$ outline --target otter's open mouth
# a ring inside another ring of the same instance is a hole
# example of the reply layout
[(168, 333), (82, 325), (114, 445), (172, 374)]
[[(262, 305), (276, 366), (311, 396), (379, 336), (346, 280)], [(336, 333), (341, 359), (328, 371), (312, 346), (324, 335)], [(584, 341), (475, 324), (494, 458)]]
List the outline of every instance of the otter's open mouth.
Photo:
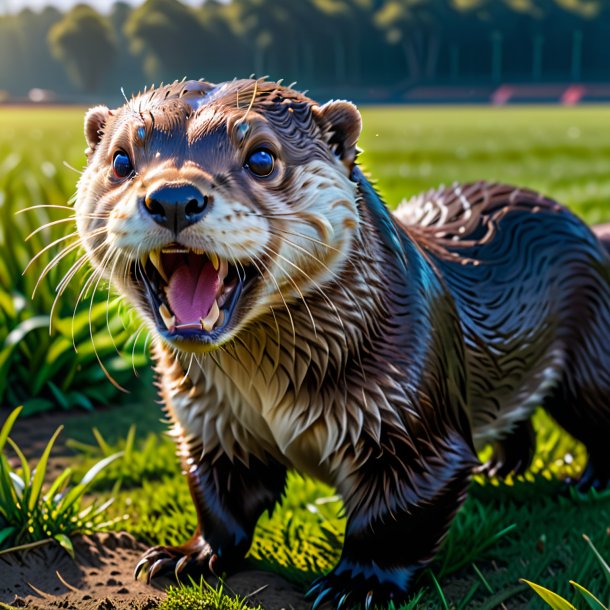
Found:
[(161, 333), (169, 339), (184, 339), (200, 340), (206, 343), (214, 343), (229, 327), (240, 302), (256, 274), (251, 266), (237, 266), (211, 253), (172, 244), (144, 255), (134, 267), (135, 280), (144, 285), (144, 292)]

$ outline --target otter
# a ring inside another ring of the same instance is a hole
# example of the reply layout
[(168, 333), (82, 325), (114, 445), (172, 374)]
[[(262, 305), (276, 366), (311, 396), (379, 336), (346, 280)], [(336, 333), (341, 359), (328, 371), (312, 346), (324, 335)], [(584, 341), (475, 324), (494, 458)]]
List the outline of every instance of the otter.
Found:
[(199, 526), (191, 539), (180, 546), (150, 548), (136, 567), (136, 576), (150, 580), (160, 575), (215, 574), (233, 571), (247, 554), (258, 517), (281, 498), (289, 467), (333, 485), (343, 499), (347, 521), (342, 556), (334, 569), (311, 585), (313, 609), (324, 603), (344, 608), (406, 599), (419, 572), (432, 560), (466, 494), (473, 471), (481, 467), (476, 450), (491, 442), (495, 451), (485, 470), (500, 476), (523, 473), (531, 463), (535, 442), (530, 417), (539, 404), (588, 450), (588, 464), (576, 486), (581, 490), (606, 488), (610, 481), (610, 263), (607, 236), (603, 241), (568, 209), (530, 190), (483, 182), (438, 189), (408, 200), (391, 213), (357, 163), (361, 117), (355, 105), (343, 100), (320, 104), (282, 83), (250, 79), (214, 84), (202, 81), (177, 82), (139, 93), (119, 108), (93, 107), (85, 117), (88, 165), (79, 181), (75, 206), (78, 230), (92, 266), (134, 306), (155, 336), (153, 350), (160, 391), (197, 512)]

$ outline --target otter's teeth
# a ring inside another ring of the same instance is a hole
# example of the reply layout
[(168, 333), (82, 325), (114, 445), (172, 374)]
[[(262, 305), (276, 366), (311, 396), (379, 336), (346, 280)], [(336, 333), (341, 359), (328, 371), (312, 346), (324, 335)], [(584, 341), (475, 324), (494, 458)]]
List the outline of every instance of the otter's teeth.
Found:
[(161, 276), (165, 281), (165, 282), (169, 283), (169, 280), (164, 270), (159, 251), (157, 250), (152, 250), (149, 254), (150, 260)]
[(219, 282), (223, 282), (228, 273), (228, 264), (226, 260), (225, 259), (221, 259), (218, 268), (217, 266), (218, 276)]
[(217, 301), (214, 301), (211, 308), (209, 312), (205, 318), (199, 319), (203, 329), (208, 332), (211, 331), (214, 326), (220, 315), (220, 310)]
[(208, 255), (209, 260), (211, 261), (213, 266), (216, 271), (218, 271), (219, 267), (219, 260), (218, 256), (214, 253), (209, 252)]
[(168, 308), (165, 304), (161, 304), (159, 308), (159, 312), (168, 330), (172, 330), (175, 326), (176, 319), (174, 315), (171, 314)]

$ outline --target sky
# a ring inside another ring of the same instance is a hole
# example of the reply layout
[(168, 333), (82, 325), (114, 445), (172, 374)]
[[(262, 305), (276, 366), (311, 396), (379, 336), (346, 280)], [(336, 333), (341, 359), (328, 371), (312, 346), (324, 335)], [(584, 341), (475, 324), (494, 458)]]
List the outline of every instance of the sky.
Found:
[[(16, 12), (27, 6), (35, 10), (48, 5), (54, 5), (61, 9), (66, 9), (83, 0), (0, 0), (0, 14), (8, 12)], [(91, 5), (102, 11), (106, 11), (112, 6), (112, 0), (85, 0), (86, 3)], [(184, 4), (197, 5), (202, 4), (202, 0), (181, 0)], [(132, 4), (139, 4), (144, 0), (125, 0)]]

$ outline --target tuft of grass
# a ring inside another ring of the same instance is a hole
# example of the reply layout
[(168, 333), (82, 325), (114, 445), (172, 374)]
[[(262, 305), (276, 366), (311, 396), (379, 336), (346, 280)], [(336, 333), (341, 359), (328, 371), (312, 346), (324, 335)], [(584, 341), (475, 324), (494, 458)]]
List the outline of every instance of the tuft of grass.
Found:
[(264, 610), (260, 605), (249, 605), (247, 598), (225, 593), (222, 581), (215, 587), (202, 580), (198, 584), (192, 581), (190, 585), (170, 586), (167, 592), (167, 596), (159, 606), (157, 610)]
[[(62, 429), (58, 428), (49, 441), (33, 469), (22, 451), (9, 436), (11, 430), (22, 409), (18, 407), (9, 416), (0, 430), (0, 553), (30, 548), (54, 541), (73, 556), (73, 546), (70, 538), (76, 534), (90, 533), (108, 528), (114, 523), (107, 520), (106, 513), (113, 499), (100, 503), (96, 500), (86, 504), (84, 497), (101, 471), (121, 455), (116, 454), (99, 461), (74, 486), (70, 487), (72, 472), (71, 468), (65, 468), (44, 492), (43, 488), (49, 459), (53, 446)], [(20, 469), (15, 471), (11, 466), (5, 450), (7, 444), (11, 446), (19, 461)]]
[[(586, 603), (587, 608), (594, 610), (609, 610), (610, 602), (610, 567), (607, 562), (588, 536), (583, 535), (583, 538), (586, 542), (593, 557), (597, 560), (606, 583), (604, 599), (606, 600), (604, 604), (594, 593), (571, 579), (570, 584), (576, 592), (580, 601)], [(522, 579), (524, 583), (530, 586), (539, 597), (549, 606), (555, 610), (576, 610), (576, 607), (569, 601), (560, 595), (541, 585)]]
[(80, 441), (72, 440), (67, 441), (67, 446), (78, 451), (84, 457), (76, 470), (77, 475), (91, 467), (97, 460), (106, 458), (119, 452), (123, 454), (124, 458), (109, 465), (98, 477), (93, 488), (97, 491), (128, 489), (143, 485), (147, 481), (156, 481), (169, 477), (176, 476), (180, 473), (180, 469), (173, 442), (164, 442), (155, 434), (149, 433), (146, 438), (137, 440), (136, 431), (136, 426), (132, 423), (125, 438), (113, 443), (108, 442), (97, 428), (93, 427), (93, 435), (97, 445), (88, 444)]

